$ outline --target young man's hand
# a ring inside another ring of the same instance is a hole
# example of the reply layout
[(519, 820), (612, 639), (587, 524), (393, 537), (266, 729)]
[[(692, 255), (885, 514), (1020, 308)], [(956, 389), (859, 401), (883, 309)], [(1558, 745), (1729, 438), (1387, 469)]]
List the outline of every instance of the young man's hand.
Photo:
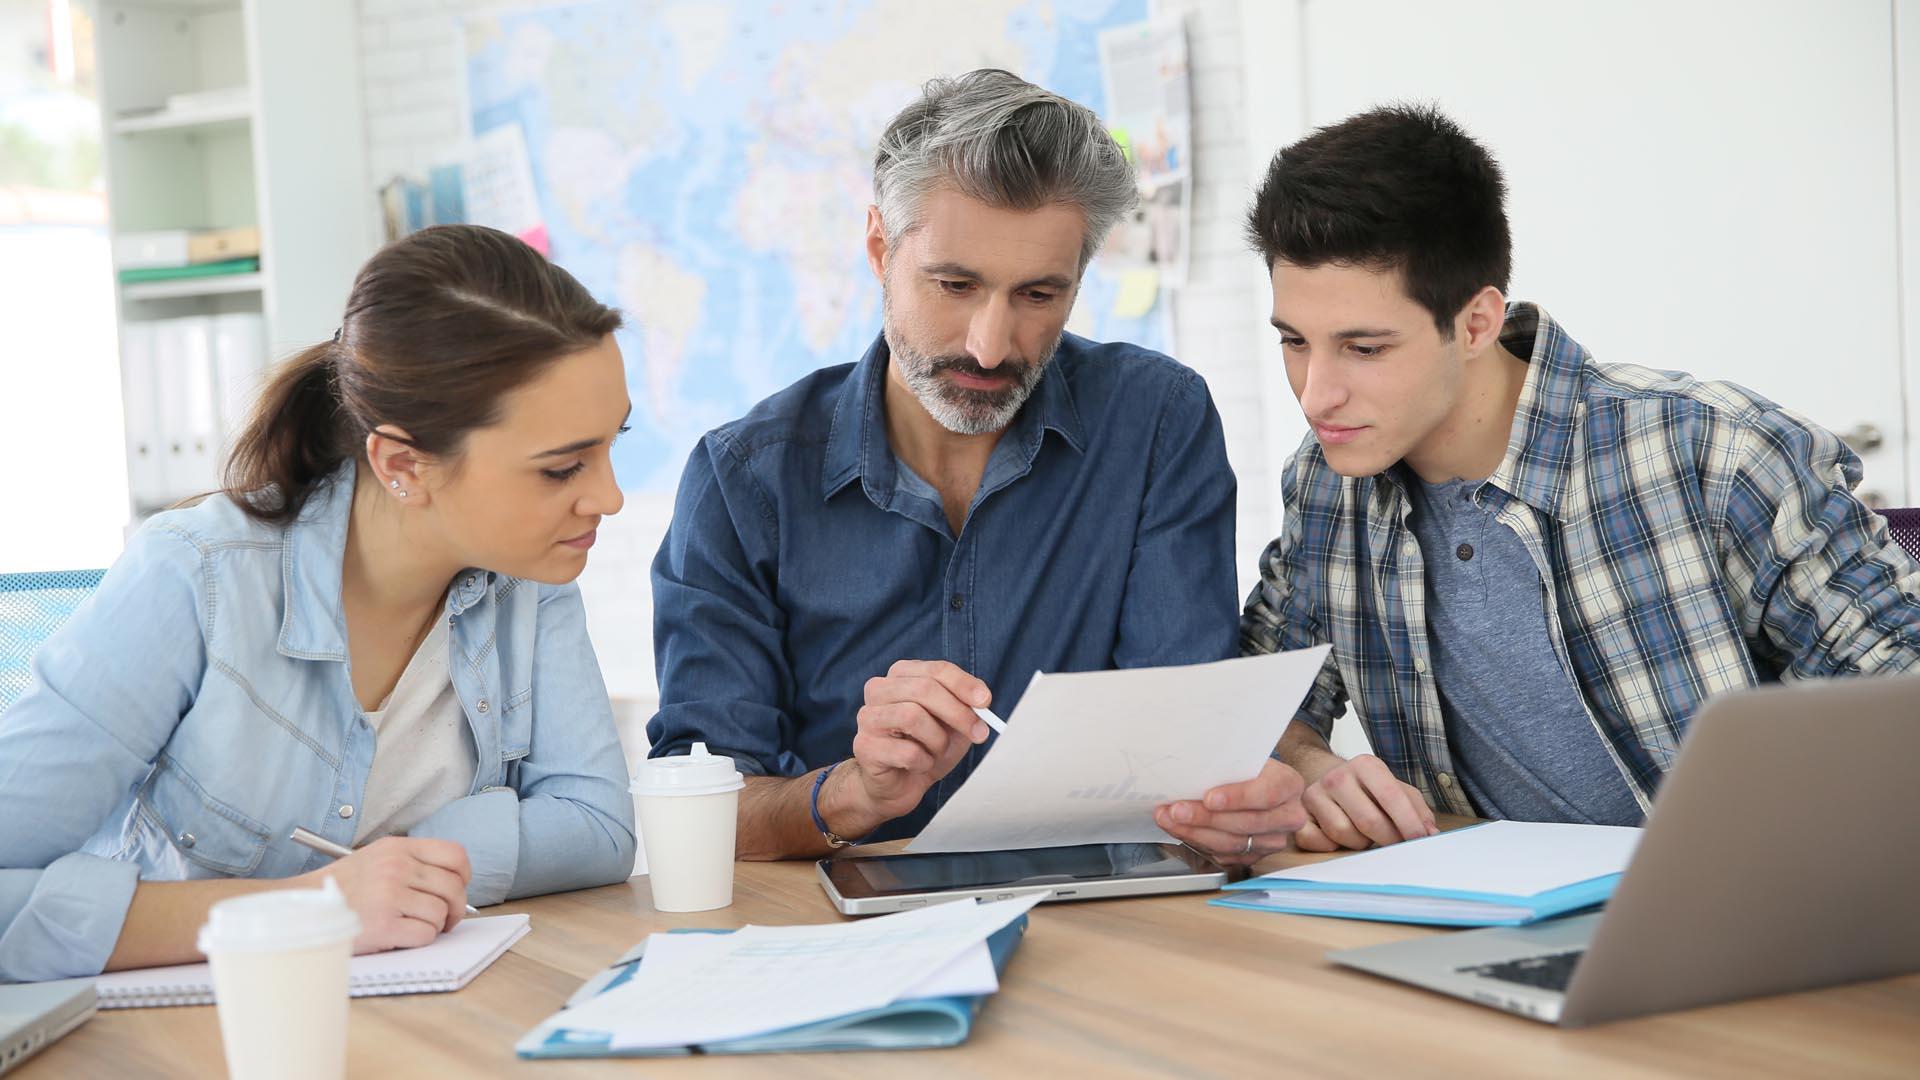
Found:
[(1341, 762), (1322, 773), (1306, 790), (1302, 801), (1310, 820), (1294, 835), (1294, 845), (1303, 851), (1334, 851), (1342, 848), (1361, 849), (1432, 835), (1438, 832), (1435, 816), (1417, 789), (1398, 780), (1381, 760), (1368, 753)]
[(1308, 821), (1301, 802), (1304, 779), (1292, 768), (1276, 760), (1268, 760), (1257, 777), (1244, 782), (1219, 786), (1207, 792), (1201, 800), (1184, 800), (1156, 807), (1154, 820), (1163, 830), (1190, 846), (1205, 852), (1222, 865), (1245, 866), (1286, 847), (1290, 837)]

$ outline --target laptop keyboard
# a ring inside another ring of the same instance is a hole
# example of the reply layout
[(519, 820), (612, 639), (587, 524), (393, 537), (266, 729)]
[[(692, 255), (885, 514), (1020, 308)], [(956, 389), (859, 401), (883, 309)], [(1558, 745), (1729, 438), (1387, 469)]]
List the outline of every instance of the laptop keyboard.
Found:
[(1575, 967), (1586, 950), (1575, 950), (1567, 952), (1530, 957), (1515, 960), (1457, 968), (1458, 973), (1476, 975), (1553, 991), (1564, 991), (1571, 980)]

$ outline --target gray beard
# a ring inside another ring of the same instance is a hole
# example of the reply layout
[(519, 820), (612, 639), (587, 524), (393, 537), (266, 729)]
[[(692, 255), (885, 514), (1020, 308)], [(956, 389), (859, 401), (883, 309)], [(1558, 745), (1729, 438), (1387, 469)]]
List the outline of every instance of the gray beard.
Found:
[[(1012, 422), (1040, 382), (1059, 342), (1055, 340), (1035, 362), (1020, 362), (1012, 385), (1000, 390), (976, 390), (953, 385), (941, 377), (942, 371), (957, 370), (978, 374), (983, 370), (972, 358), (964, 356), (930, 357), (902, 343), (889, 324), (883, 331), (894, 362), (898, 364), (905, 384), (932, 418), (949, 432), (961, 435), (978, 435), (1001, 431)], [(1002, 371), (1012, 362), (1002, 363)]]

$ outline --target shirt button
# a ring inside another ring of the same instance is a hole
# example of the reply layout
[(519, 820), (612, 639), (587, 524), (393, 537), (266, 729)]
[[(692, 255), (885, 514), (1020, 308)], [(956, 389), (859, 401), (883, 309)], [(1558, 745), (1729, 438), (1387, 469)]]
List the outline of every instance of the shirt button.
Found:
[(964, 606), (964, 599), (961, 594), (955, 593), (950, 600), (950, 608), (956, 612), (963, 610)]
[(351, 804), (344, 804), (339, 808), (338, 813), (342, 819), (349, 819), (353, 817), (355, 809)]
[(1470, 560), (1474, 554), (1474, 550), (1471, 544), (1463, 543), (1457, 547), (1456, 552), (1457, 557), (1462, 561)]
[(1418, 546), (1416, 542), (1412, 541), (1408, 541), (1403, 544), (1401, 551), (1404, 558), (1411, 559), (1416, 557), (1418, 553)]
[(464, 586), (469, 589), (475, 588), (477, 578), (473, 576), (468, 576), (464, 581)]
[(490, 708), (488, 700), (483, 697), (476, 702), (477, 711), (482, 714), (488, 713)]
[(1414, 668), (1417, 673), (1425, 674), (1428, 669), (1428, 662), (1423, 658), (1416, 658), (1414, 662)]
[(1455, 783), (1454, 777), (1450, 774), (1443, 773), (1438, 776), (1438, 780), (1442, 788), (1448, 789), (1452, 789)]
[(192, 849), (195, 845), (197, 841), (195, 836), (189, 832), (182, 832), (176, 839), (177, 845), (183, 849)]

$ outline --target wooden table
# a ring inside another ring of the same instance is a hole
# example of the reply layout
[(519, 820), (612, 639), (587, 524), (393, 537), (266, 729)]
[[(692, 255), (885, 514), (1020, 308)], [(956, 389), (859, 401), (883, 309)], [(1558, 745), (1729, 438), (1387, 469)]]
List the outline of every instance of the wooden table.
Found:
[[(590, 975), (649, 932), (675, 927), (820, 922), (838, 918), (816, 883), (812, 863), (740, 864), (732, 908), (694, 915), (662, 915), (651, 910), (647, 880), (502, 905), (487, 914), (524, 911), (532, 915), (533, 932), (461, 993), (358, 999), (351, 1004), (349, 1072), (352, 1077), (541, 1076), (545, 1077), (781, 1075), (798, 1077), (1084, 1075), (1398, 1077), (1468, 1074), (1545, 1076), (1646, 1075), (1920, 1076), (1920, 975), (1703, 1009), (1567, 1032), (1332, 966), (1322, 958), (1329, 949), (1407, 938), (1434, 931), (1388, 924), (1213, 908), (1197, 895), (1056, 904), (1039, 907), (998, 995), (985, 1006), (968, 1045), (941, 1051), (559, 1062), (518, 1062), (510, 1047)], [(22, 1077), (219, 1076), (224, 1066), (214, 1007), (106, 1011), (19, 1070)], [(1317, 858), (1287, 853), (1262, 863), (1262, 872)]]

